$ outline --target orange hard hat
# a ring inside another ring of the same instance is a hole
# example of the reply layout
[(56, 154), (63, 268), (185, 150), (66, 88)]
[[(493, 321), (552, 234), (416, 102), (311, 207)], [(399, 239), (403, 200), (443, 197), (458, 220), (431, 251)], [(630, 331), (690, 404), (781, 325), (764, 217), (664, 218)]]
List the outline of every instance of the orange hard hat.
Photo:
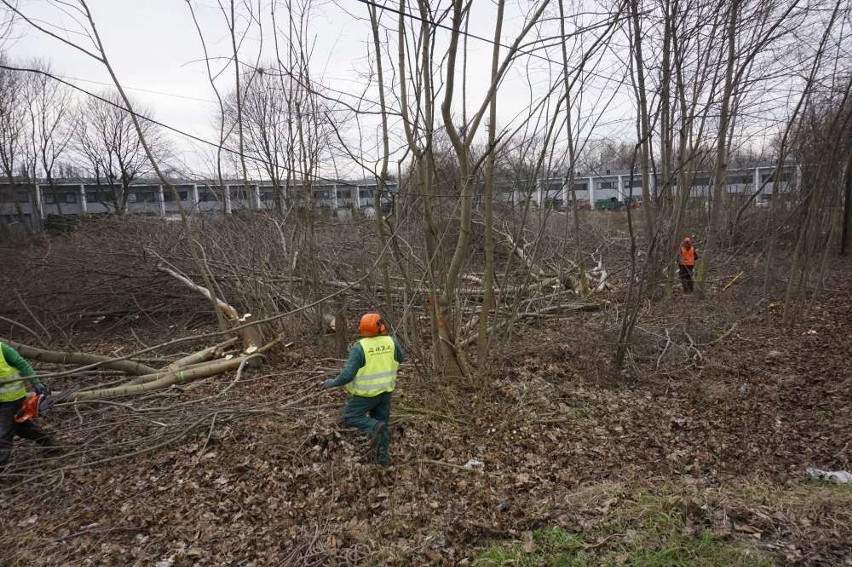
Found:
[(688, 236), (684, 238), (683, 241), (684, 244), (691, 244), (692, 241), (690, 237), (689, 238)]
[(386, 323), (384, 322), (379, 313), (371, 312), (363, 315), (359, 322), (358, 330), (359, 334), (365, 337), (372, 337), (377, 335), (386, 333), (388, 328)]

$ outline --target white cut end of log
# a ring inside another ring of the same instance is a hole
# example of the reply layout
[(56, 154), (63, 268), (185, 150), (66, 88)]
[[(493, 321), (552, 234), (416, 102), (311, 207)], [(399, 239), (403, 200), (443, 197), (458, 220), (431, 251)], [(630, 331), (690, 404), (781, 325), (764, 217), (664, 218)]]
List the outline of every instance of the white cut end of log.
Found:
[(243, 351), (247, 354), (251, 354), (259, 350), (259, 347), (255, 345), (253, 345), (249, 347)]

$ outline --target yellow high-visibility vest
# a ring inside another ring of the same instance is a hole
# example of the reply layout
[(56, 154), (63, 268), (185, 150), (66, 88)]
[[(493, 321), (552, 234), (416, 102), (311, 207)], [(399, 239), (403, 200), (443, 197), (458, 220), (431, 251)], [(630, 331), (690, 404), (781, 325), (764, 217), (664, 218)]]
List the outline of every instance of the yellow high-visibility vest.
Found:
[(2, 351), (2, 343), (0, 343), (0, 402), (8, 402), (17, 400), (27, 395), (27, 390), (22, 380), (9, 381), (19, 377), (19, 370), (7, 363)]
[(377, 336), (360, 339), (359, 343), (364, 351), (365, 364), (358, 372), (353, 381), (345, 385), (344, 389), (351, 394), (364, 397), (374, 397), (385, 392), (394, 391), (399, 363), (395, 360), (395, 344), (393, 338), (389, 336)]

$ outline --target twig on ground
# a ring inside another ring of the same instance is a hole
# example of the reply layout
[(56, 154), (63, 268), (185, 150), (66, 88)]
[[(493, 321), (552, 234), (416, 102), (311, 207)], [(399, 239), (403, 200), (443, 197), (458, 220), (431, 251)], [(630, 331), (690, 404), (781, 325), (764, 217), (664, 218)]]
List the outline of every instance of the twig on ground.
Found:
[(35, 322), (42, 330), (49, 341), (53, 338), (47, 329), (40, 321), (35, 315), (24, 300), (17, 288), (15, 292), (20, 303)]
[(8, 323), (19, 327), (30, 333), (33, 337), (37, 339), (41, 346), (45, 347), (47, 346), (41, 335), (40, 335), (29, 327), (19, 322), (5, 317), (0, 314), (0, 321), (4, 321)]
[(430, 459), (418, 459), (414, 462), (421, 464), (427, 464), (455, 469), (460, 470), (471, 473), (486, 474), (483, 470), (476, 468), (471, 468), (456, 464), (447, 462)]
[(658, 357), (656, 363), (655, 369), (659, 369), (661, 361), (665, 355), (671, 343), (671, 340), (669, 331), (666, 327), (665, 331), (666, 343), (662, 351)]

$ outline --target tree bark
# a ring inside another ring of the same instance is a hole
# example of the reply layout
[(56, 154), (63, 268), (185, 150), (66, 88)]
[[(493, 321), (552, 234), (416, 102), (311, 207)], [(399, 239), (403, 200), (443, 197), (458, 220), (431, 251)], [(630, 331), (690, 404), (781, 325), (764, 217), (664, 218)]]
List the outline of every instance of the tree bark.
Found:
[(103, 368), (123, 371), (135, 375), (145, 375), (159, 372), (155, 368), (136, 362), (128, 360), (115, 361), (108, 357), (78, 352), (60, 352), (37, 348), (0, 337), (0, 341), (14, 348), (25, 358), (40, 361), (61, 364), (76, 364), (85, 365), (96, 364)]

